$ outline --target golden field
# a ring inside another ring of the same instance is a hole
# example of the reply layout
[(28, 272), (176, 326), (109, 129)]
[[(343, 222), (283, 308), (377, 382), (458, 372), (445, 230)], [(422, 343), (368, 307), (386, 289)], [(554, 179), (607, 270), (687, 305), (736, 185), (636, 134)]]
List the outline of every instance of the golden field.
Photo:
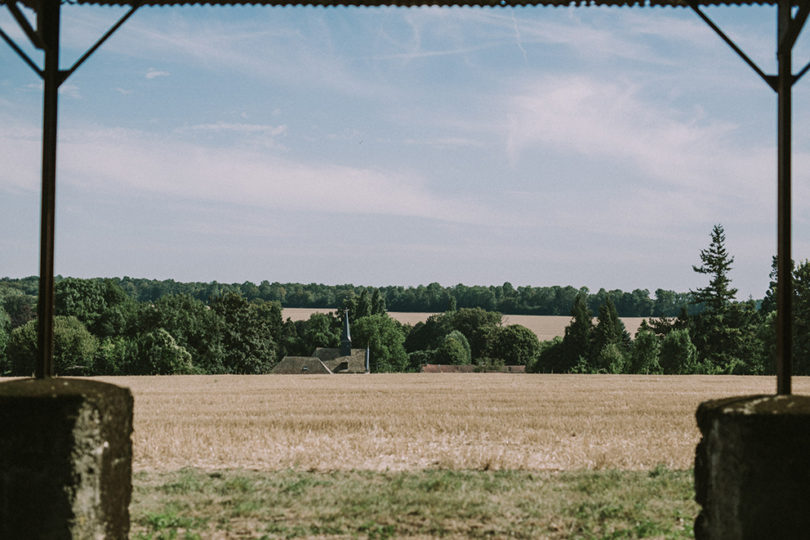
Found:
[[(369, 375), (303, 375), (107, 377), (99, 378), (131, 389), (135, 398), (134, 465), (135, 471), (168, 471), (186, 467), (329, 471), (333, 470), (504, 469), (540, 470), (609, 469), (648, 470), (660, 464), (675, 469), (691, 468), (699, 435), (693, 415), (700, 401), (734, 395), (775, 392), (775, 377), (594, 375), (462, 374), (375, 374)], [(810, 394), (810, 378), (794, 378), (794, 392)]]
[[(551, 340), (556, 336), (563, 336), (565, 327), (571, 322), (571, 316), (518, 315), (503, 315), (503, 325), (518, 324), (522, 325), (533, 331), (541, 341)], [(335, 309), (323, 308), (284, 308), (282, 314), (284, 319), (290, 318), (294, 321), (308, 319), (312, 313), (333, 313)], [(419, 322), (423, 322), (434, 313), (420, 312), (388, 312), (389, 316), (401, 323), (413, 325)], [(646, 318), (640, 317), (621, 317), (629, 333), (634, 337), (642, 321)]]

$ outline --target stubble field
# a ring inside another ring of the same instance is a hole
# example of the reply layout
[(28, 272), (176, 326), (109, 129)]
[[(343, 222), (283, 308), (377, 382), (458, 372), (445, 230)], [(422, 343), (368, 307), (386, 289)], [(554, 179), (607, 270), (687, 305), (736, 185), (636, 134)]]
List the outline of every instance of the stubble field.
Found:
[[(773, 393), (774, 377), (555, 375), (503, 374), (377, 374), (318, 376), (190, 376), (105, 378), (132, 390), (135, 401), (132, 537), (138, 540), (178, 538), (503, 538), (691, 538), (696, 507), (691, 470), (698, 434), (693, 415), (700, 401), (739, 394)], [(795, 378), (795, 393), (810, 393), (810, 378)]]
[[(674, 469), (690, 469), (699, 435), (693, 415), (700, 401), (732, 395), (774, 392), (774, 377), (479, 374), (375, 374), (323, 376), (188, 376), (107, 378), (110, 382), (129, 387), (135, 395), (134, 470), (174, 470), (189, 466), (204, 468), (295, 469), (319, 471), (348, 470), (487, 469), (553, 470), (594, 469), (646, 470), (661, 465)], [(810, 378), (795, 378), (796, 393), (810, 392)]]
[[(555, 337), (564, 335), (564, 330), (571, 320), (571, 316), (520, 315), (503, 315), (503, 325), (519, 324), (528, 328), (536, 334), (541, 341), (551, 340)], [(334, 313), (335, 309), (321, 308), (284, 308), (282, 315), (285, 320), (289, 318), (294, 321), (308, 319), (312, 313)], [(389, 316), (403, 324), (414, 325), (419, 322), (423, 322), (434, 313), (422, 312), (388, 312)], [(634, 336), (645, 317), (620, 317), (629, 333)]]

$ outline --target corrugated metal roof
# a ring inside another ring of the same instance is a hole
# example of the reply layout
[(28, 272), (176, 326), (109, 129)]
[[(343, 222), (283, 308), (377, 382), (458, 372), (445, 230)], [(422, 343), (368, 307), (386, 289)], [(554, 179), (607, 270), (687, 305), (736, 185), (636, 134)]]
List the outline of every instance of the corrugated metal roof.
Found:
[[(137, 4), (148, 6), (221, 5), (225, 6), (242, 5), (293, 6), (319, 6), (323, 7), (340, 6), (374, 7), (387, 6), (411, 7), (440, 6), (504, 7), (527, 6), (573, 7), (582, 6), (610, 6), (643, 7), (668, 6), (683, 7), (688, 5), (682, 0), (473, 0), (469, 1), (401, 0), (373, 0), (369, 1), (353, 0), (207, 0), (145, 0), (141, 2), (134, 0), (61, 0), (66, 4), (79, 4), (121, 6), (132, 6)], [(697, 0), (697, 4), (702, 6), (731, 5), (777, 5), (776, 0)], [(37, 0), (22, 0), (23, 3), (32, 7), (37, 4)], [(1, 5), (7, 0), (0, 0)]]

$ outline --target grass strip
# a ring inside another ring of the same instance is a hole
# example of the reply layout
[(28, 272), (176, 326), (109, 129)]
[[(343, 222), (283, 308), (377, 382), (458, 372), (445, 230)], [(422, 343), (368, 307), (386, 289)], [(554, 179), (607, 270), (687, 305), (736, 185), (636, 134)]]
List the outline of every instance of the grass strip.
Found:
[(138, 472), (133, 477), (132, 536), (135, 540), (156, 539), (283, 538), (370, 538), (415, 537), (472, 538), (488, 537), (613, 539), (618, 538), (692, 538), (692, 523), (698, 510), (693, 500), (693, 472), (658, 467), (650, 471), (565, 471), (561, 472), (424, 470), (401, 472), (339, 471), (334, 472), (221, 470), (209, 471), (189, 468), (171, 472)]

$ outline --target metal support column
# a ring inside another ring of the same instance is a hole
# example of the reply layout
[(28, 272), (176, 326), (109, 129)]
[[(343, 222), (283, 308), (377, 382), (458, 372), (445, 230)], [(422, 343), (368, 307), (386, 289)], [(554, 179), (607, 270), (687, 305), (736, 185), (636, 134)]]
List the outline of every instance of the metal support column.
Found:
[(792, 298), (793, 294), (792, 277), (791, 231), (791, 104), (793, 79), (792, 70), (792, 44), (784, 46), (783, 40), (790, 28), (792, 20), (790, 1), (780, 0), (778, 6), (777, 25), (778, 49), (777, 53), (778, 67), (777, 83), (778, 103), (778, 150), (777, 245), (777, 317), (776, 340), (777, 394), (791, 395), (792, 357)]
[(44, 54), (43, 80), (44, 84), (43, 119), (42, 174), (39, 298), (38, 303), (38, 360), (35, 373), (37, 378), (48, 378), (53, 376), (54, 320), (54, 250), (55, 196), (58, 103), (58, 90), (61, 82), (59, 66), (60, 22), (60, 0), (45, 0), (40, 3), (37, 13), (38, 32), (43, 44)]

